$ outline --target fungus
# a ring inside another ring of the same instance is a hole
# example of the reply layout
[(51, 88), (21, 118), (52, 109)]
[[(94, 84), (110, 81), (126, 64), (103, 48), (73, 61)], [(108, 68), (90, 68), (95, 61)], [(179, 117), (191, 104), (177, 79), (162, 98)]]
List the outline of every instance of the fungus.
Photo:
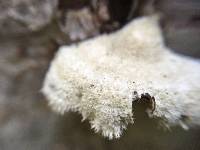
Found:
[[(194, 125), (200, 125), (200, 64), (199, 60), (180, 55), (173, 52), (164, 45), (163, 40), (156, 16), (150, 16), (136, 19), (115, 33), (102, 35), (92, 39), (76, 44), (61, 47), (57, 53), (47, 73), (42, 90), (47, 98), (50, 105), (54, 110), (62, 114), (69, 111), (81, 113), (83, 120), (88, 119), (92, 127), (96, 132), (100, 132), (104, 136), (110, 139), (119, 138), (126, 127), (134, 122), (133, 115), (134, 111), (132, 106), (133, 102), (138, 100), (138, 97), (143, 100), (142, 104), (147, 102), (148, 110), (151, 110), (151, 116), (166, 119), (169, 125), (181, 125), (187, 127)], [(183, 115), (190, 120), (184, 123)], [(149, 99), (151, 103), (148, 104)]]

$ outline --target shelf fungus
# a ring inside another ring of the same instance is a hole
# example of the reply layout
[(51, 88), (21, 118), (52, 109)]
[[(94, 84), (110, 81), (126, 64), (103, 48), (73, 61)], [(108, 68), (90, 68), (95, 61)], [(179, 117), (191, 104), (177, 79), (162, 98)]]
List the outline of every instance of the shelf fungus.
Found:
[(73, 45), (61, 47), (53, 60), (46, 76), (42, 90), (54, 110), (62, 114), (69, 111), (81, 113), (83, 120), (88, 119), (92, 127), (97, 132), (103, 133), (102, 135), (111, 139), (120, 137), (123, 131), (129, 123), (131, 124), (138, 119), (134, 115), (134, 102), (139, 102), (146, 106), (146, 110), (151, 117), (162, 118), (167, 121), (169, 125), (180, 125), (186, 129), (194, 125), (200, 125), (200, 60), (180, 55), (173, 52), (164, 45), (162, 36), (157, 17), (153, 16), (149, 16), (136, 19), (115, 33), (102, 35), (98, 37)]

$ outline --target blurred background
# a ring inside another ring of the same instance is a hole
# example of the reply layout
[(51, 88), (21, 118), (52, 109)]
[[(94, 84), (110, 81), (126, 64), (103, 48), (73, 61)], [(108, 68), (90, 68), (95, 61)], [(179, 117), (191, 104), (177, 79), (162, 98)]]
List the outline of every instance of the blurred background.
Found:
[(128, 129), (120, 139), (110, 141), (95, 133), (91, 130), (88, 121), (81, 122), (81, 116), (74, 113), (68, 113), (63, 116), (55, 113), (48, 107), (47, 102), (40, 91), (44, 77), (50, 62), (58, 48), (63, 45), (74, 43), (106, 33), (110, 33), (121, 28), (130, 21), (138, 17), (154, 14), (156, 13), (160, 15), (160, 23), (165, 41), (166, 45), (176, 52), (196, 59), (200, 59), (200, 0), (0, 0), (0, 150), (100, 150), (164, 150), (200, 150), (200, 127), (195, 127), (187, 131), (175, 126), (169, 130), (159, 129), (158, 123), (147, 118), (138, 119), (135, 125), (129, 126)]

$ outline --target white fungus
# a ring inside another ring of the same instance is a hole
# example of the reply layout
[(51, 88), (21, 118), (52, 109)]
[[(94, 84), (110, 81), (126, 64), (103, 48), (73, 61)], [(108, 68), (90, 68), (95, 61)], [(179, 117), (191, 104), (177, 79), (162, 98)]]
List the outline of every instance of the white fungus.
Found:
[[(200, 125), (200, 61), (174, 53), (164, 45), (163, 40), (156, 16), (149, 16), (136, 19), (115, 33), (104, 35), (76, 44), (69, 46), (64, 46), (60, 48), (50, 67), (45, 79), (44, 85), (42, 90), (54, 110), (62, 114), (69, 111), (73, 111), (82, 114), (83, 120), (88, 119), (91, 125), (94, 130), (111, 139), (120, 137), (123, 131), (129, 123), (133, 123), (132, 102), (136, 98), (133, 92), (136, 91), (139, 95), (147, 93), (155, 98), (156, 106), (152, 116), (164, 118), (172, 125), (179, 124), (186, 128), (190, 125)], [(181, 121), (182, 116), (187, 116), (190, 120), (187, 125)]]

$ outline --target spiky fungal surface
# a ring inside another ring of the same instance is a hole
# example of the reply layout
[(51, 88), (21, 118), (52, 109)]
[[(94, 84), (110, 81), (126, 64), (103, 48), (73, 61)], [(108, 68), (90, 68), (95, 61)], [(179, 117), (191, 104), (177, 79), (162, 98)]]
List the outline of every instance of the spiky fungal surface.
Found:
[[(83, 120), (88, 119), (93, 129), (97, 132), (103, 133), (102, 135), (111, 139), (120, 137), (123, 131), (129, 123), (133, 123), (134, 110), (132, 110), (132, 102), (145, 93), (155, 98), (155, 111), (152, 112), (152, 116), (164, 118), (172, 125), (176, 124), (180, 124), (186, 128), (191, 125), (200, 125), (200, 61), (176, 54), (164, 46), (160, 29), (158, 24), (157, 17), (153, 16), (138, 18), (130, 23), (122, 29), (114, 33), (107, 35), (103, 35), (74, 45), (61, 47), (51, 64), (46, 76), (42, 90), (54, 110), (62, 114), (69, 111), (73, 111), (82, 114)], [(186, 123), (182, 121), (182, 116), (187, 116), (190, 121)]]

